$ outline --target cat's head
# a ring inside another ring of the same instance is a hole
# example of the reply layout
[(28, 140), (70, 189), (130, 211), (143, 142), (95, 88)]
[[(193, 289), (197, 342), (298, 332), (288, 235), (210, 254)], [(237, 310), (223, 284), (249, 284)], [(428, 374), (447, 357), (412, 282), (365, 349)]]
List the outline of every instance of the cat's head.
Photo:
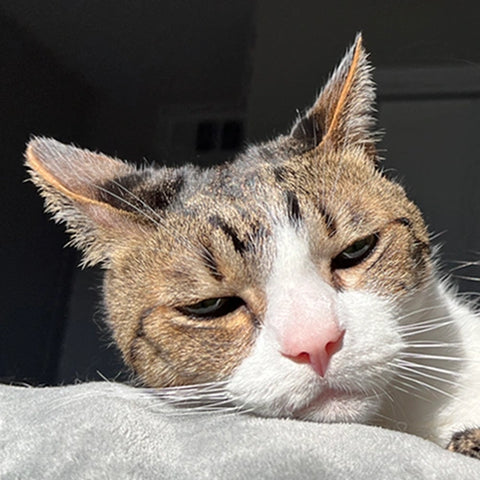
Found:
[(146, 385), (157, 387), (174, 386), (220, 381), (235, 400), (262, 413), (325, 420), (363, 420), (376, 408), (379, 395), (392, 374), (391, 362), (404, 343), (397, 324), (402, 302), (421, 290), (431, 276), (428, 234), (420, 213), (399, 185), (385, 177), (378, 165), (372, 115), (375, 94), (368, 59), (359, 36), (312, 106), (287, 134), (267, 143), (248, 148), (234, 162), (206, 170), (188, 166), (176, 169), (151, 167), (139, 169), (113, 158), (41, 138), (31, 140), (25, 157), (32, 176), (56, 220), (65, 222), (74, 242), (84, 253), (85, 265), (102, 263), (106, 270), (104, 290), (108, 322), (125, 360)]

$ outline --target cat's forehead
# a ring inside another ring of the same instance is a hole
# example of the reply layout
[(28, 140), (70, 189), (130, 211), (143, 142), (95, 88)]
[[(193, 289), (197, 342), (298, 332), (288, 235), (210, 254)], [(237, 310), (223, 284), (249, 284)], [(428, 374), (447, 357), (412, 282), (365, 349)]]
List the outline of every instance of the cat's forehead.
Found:
[[(325, 256), (333, 255), (358, 239), (376, 232), (389, 222), (397, 218), (410, 217), (415, 212), (400, 187), (384, 178), (369, 159), (354, 150), (321, 155), (276, 149), (269, 144), (266, 151), (259, 147), (240, 156), (237, 161), (206, 171), (190, 167), (168, 173), (167, 189), (160, 190), (167, 177), (153, 173), (143, 182), (137, 177), (130, 188), (156, 210), (153, 216), (162, 218), (156, 224), (156, 234), (152, 238), (142, 237), (140, 242), (135, 242), (135, 251), (163, 269), (171, 264), (176, 273), (180, 264), (182, 272), (197, 271), (199, 264), (207, 264), (214, 278), (219, 270), (224, 275), (237, 278), (240, 283), (247, 283), (243, 277), (256, 278), (259, 271), (268, 272), (268, 263), (275, 255), (277, 232), (286, 226), (295, 228), (308, 239), (312, 251)], [(158, 252), (153, 258), (149, 253), (153, 249)], [(182, 282), (187, 280), (181, 275)]]
[(331, 220), (333, 216), (350, 217), (357, 222), (371, 211), (379, 215), (404, 198), (403, 190), (385, 178), (363, 151), (354, 149), (338, 152), (302, 152), (300, 147), (286, 147), (280, 142), (250, 149), (233, 162), (196, 176), (183, 198), (182, 207), (187, 211), (193, 211), (195, 215), (214, 214), (239, 220), (254, 217), (266, 223), (281, 223), (285, 220), (302, 220), (304, 211), (314, 209)]

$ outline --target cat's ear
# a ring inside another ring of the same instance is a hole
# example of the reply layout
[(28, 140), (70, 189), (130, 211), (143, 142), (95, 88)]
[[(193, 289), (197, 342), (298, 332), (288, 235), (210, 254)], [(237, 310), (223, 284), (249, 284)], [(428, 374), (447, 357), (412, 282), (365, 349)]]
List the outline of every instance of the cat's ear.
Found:
[(110, 246), (119, 235), (125, 236), (134, 229), (138, 230), (145, 216), (143, 207), (138, 205), (139, 199), (132, 194), (116, 180), (142, 175), (136, 168), (122, 161), (100, 154), (66, 145), (52, 139), (34, 138), (28, 145), (26, 152), (26, 163), (33, 182), (38, 188), (45, 199), (46, 209), (53, 214), (55, 220), (66, 223), (68, 232), (72, 235), (72, 243), (84, 252), (84, 264), (94, 264), (108, 260)]
[(322, 90), (314, 104), (306, 114), (297, 121), (291, 132), (291, 136), (313, 148), (323, 145), (339, 148), (355, 145), (362, 145), (371, 153), (375, 153), (375, 137), (373, 133), (374, 119), (373, 114), (375, 98), (375, 88), (372, 78), (372, 68), (368, 60), (368, 56), (363, 47), (361, 34), (358, 34), (354, 43), (347, 53)]

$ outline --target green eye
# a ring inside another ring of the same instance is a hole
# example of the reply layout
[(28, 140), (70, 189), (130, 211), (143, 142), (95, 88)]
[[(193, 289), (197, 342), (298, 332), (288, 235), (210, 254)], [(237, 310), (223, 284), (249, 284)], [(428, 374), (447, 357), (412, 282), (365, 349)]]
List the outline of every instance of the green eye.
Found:
[(372, 234), (372, 235), (356, 241), (344, 250), (336, 257), (332, 261), (332, 269), (343, 269), (350, 268), (359, 264), (369, 256), (376, 246), (378, 239), (378, 234)]
[(207, 299), (195, 304), (179, 307), (176, 308), (182, 313), (188, 316), (205, 319), (212, 319), (224, 316), (236, 310), (244, 304), (244, 301), (238, 297), (220, 297)]

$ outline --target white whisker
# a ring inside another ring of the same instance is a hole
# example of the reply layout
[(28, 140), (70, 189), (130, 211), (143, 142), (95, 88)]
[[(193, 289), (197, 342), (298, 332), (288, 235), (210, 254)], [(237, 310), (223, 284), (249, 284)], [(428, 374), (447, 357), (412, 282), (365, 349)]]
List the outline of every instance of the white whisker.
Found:
[(440, 360), (450, 361), (457, 362), (464, 362), (466, 358), (459, 357), (455, 357), (440, 355), (436, 355), (417, 353), (406, 352), (402, 352), (399, 354), (403, 357), (423, 359)]
[(412, 362), (408, 360), (403, 360), (399, 359), (395, 361), (398, 362), (398, 365), (405, 365), (412, 366), (412, 368), (416, 368), (433, 371), (440, 373), (453, 376), (460, 376), (460, 373), (457, 371), (444, 369), (444, 368), (435, 367), (431, 365), (428, 365), (415, 362)]
[(403, 329), (399, 329), (402, 338), (421, 335), (420, 334), (429, 332), (443, 328), (454, 324), (453, 320), (448, 321), (439, 323), (432, 322), (431, 325), (424, 326), (420, 325), (420, 326), (417, 325), (412, 328)]
[(416, 392), (421, 392), (425, 390), (416, 386), (405, 383), (405, 380), (409, 380), (402, 377), (401, 385), (407, 388), (402, 388), (398, 383), (400, 380), (400, 378), (396, 379), (396, 381), (392, 382), (392, 387), (397, 390), (409, 396), (413, 396), (418, 399), (422, 401), (428, 402), (430, 400)]
[(438, 305), (434, 305), (434, 306), (425, 307), (414, 310), (402, 315), (397, 317), (399, 322), (401, 322), (407, 318), (414, 316), (433, 310), (438, 309)]
[(120, 201), (126, 205), (130, 207), (142, 216), (143, 216), (159, 227), (161, 227), (161, 223), (157, 220), (149, 215), (143, 210), (137, 206), (133, 204), (124, 198), (114, 193), (109, 190), (104, 188), (99, 185), (95, 185), (95, 188), (103, 192)]
[(440, 389), (428, 383), (412, 377), (404, 374), (399, 374), (397, 376), (405, 381), (412, 382), (420, 386), (420, 391), (427, 389), (439, 393), (452, 399), (456, 398), (451, 394), (450, 393)]
[(415, 341), (411, 341), (413, 342), (409, 342), (408, 347), (425, 348), (457, 348), (461, 347), (461, 344), (457, 343), (435, 342), (427, 343), (429, 342)]
[(404, 371), (410, 372), (422, 377), (441, 382), (457, 387), (459, 387), (459, 383), (439, 376), (432, 375), (428, 373), (422, 371), (418, 368), (413, 368), (409, 366), (405, 365), (400, 365), (399, 363), (398, 368)]
[[(141, 205), (147, 209), (160, 223), (163, 221), (162, 217), (149, 205), (138, 196), (129, 190), (121, 184), (115, 180), (112, 180), (111, 183), (115, 185), (121, 189), (135, 200), (141, 203)], [(112, 192), (108, 191), (109, 190), (104, 190), (106, 193), (112, 195)], [(147, 218), (151, 219), (153, 218), (149, 216)]]
[(476, 277), (460, 275), (453, 275), (454, 278), (470, 281), (476, 282), (480, 282), (480, 277)]

